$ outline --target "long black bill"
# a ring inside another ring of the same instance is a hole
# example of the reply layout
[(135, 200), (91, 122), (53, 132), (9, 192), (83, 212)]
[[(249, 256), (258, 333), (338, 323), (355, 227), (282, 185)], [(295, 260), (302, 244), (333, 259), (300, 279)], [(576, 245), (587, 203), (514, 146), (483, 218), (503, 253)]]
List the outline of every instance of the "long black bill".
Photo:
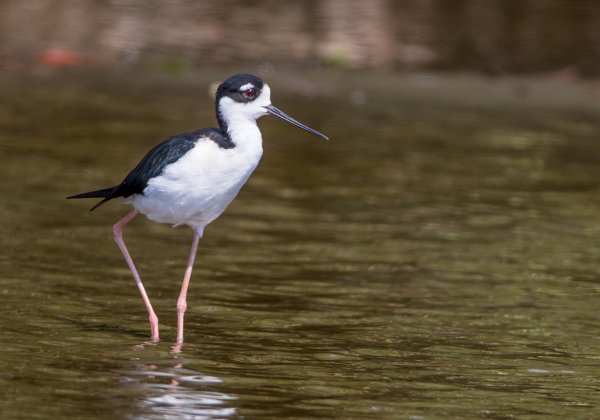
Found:
[(300, 128), (325, 140), (329, 140), (329, 138), (323, 134), (299, 122), (272, 105), (269, 105), (265, 107), (269, 113), (278, 117)]

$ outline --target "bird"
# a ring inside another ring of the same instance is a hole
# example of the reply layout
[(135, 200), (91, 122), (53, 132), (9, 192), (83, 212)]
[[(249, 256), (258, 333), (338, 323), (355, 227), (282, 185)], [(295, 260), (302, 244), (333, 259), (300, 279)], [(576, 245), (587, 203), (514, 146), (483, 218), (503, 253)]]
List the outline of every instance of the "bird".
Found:
[(170, 137), (152, 148), (118, 185), (70, 196), (66, 199), (102, 198), (90, 210), (94, 210), (106, 202), (118, 198), (134, 208), (112, 226), (114, 238), (133, 276), (148, 312), (152, 342), (159, 342), (159, 326), (158, 319), (133, 261), (123, 239), (123, 228), (140, 214), (152, 221), (177, 226), (189, 226), (193, 231), (193, 239), (177, 304), (177, 343), (184, 343), (184, 317), (187, 307), (187, 294), (199, 242), (207, 225), (219, 217), (233, 200), (258, 165), (263, 153), (262, 136), (257, 124), (258, 119), (267, 115), (274, 115), (322, 139), (329, 140), (327, 136), (297, 121), (271, 104), (271, 90), (268, 84), (258, 77), (250, 74), (235, 74), (228, 78), (217, 87), (215, 100), (216, 116), (218, 127), (201, 129)]

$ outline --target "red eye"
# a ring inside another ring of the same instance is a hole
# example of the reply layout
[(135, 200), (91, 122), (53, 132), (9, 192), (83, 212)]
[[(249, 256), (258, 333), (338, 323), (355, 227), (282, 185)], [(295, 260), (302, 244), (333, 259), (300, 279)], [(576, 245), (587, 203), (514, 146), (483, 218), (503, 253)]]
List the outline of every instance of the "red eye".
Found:
[(256, 93), (256, 89), (252, 88), (248, 88), (250, 89), (245, 90), (242, 92), (244, 96), (245, 97), (251, 99), (255, 97), (257, 92)]

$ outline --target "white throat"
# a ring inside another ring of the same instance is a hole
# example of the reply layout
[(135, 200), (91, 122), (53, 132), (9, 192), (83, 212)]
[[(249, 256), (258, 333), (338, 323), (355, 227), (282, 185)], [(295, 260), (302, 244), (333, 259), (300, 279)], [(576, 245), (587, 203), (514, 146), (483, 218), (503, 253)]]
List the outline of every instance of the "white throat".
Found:
[(239, 147), (244, 148), (248, 147), (255, 148), (258, 146), (262, 151), (262, 137), (259, 129), (257, 125), (257, 119), (267, 114), (265, 107), (271, 104), (270, 97), (270, 90), (269, 85), (265, 84), (260, 95), (254, 101), (246, 103), (239, 103), (228, 97), (221, 98), (219, 102), (219, 110), (224, 123), (227, 125), (227, 131), (233, 142)]

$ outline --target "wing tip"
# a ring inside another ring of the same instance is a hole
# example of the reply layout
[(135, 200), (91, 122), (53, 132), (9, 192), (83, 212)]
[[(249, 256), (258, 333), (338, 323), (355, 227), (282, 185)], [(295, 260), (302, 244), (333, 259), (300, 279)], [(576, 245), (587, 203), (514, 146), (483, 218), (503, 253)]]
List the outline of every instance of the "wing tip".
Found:
[(90, 208), (89, 211), (91, 212), (102, 205), (103, 204), (113, 198), (114, 197), (108, 197), (100, 201)]
[(66, 197), (66, 199), (71, 199), (94, 198), (104, 198), (100, 202), (96, 203), (89, 211), (92, 211), (104, 203), (118, 196), (116, 193), (118, 189), (118, 185), (114, 187), (111, 187), (99, 190), (92, 191), (73, 195)]

